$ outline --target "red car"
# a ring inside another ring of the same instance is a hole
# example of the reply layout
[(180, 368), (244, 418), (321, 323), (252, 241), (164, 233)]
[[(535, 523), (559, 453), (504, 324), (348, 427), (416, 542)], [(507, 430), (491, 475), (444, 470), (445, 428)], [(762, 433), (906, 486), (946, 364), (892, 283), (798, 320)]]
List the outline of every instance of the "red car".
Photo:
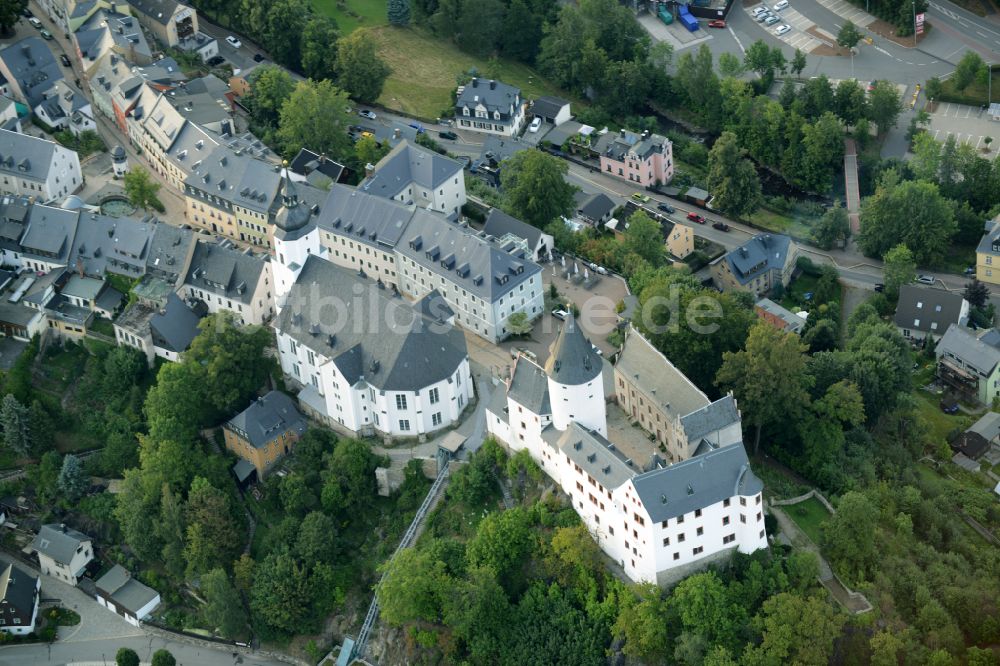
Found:
[(693, 212), (689, 212), (687, 215), (687, 220), (695, 222), (699, 224), (705, 224), (707, 220), (703, 217)]
[(708, 22), (708, 27), (713, 28), (726, 28), (726, 24), (725, 20), (718, 19), (712, 20)]

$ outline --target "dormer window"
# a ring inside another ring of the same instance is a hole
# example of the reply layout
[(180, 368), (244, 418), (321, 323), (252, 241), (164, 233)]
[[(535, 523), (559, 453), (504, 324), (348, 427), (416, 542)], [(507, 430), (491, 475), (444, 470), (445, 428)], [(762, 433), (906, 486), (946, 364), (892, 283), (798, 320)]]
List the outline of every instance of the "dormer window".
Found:
[(495, 120), (499, 120), (500, 119), (500, 115), (499, 111), (495, 111), (493, 116)]
[(464, 106), (462, 111), (464, 116), (469, 116), (470, 114), (469, 108)]

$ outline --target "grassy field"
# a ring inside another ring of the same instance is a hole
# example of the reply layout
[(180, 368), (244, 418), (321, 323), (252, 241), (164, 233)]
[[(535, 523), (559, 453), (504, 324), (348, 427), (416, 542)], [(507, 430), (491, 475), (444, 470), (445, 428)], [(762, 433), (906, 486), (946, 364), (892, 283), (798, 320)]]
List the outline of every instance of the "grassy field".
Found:
[[(960, 92), (954, 86), (953, 80), (949, 78), (942, 81), (942, 91), (937, 100), (940, 102), (947, 102), (965, 104), (979, 106), (987, 103), (988, 85), (975, 81)], [(1000, 86), (1000, 68), (992, 71), (993, 87)]]
[(750, 216), (750, 221), (757, 227), (777, 233), (787, 234), (799, 239), (809, 239), (811, 235), (811, 224), (815, 223), (818, 219), (809, 217), (796, 210), (796, 206), (788, 213), (781, 213), (762, 207)]
[(524, 65), (502, 60), (491, 62), (466, 54), (450, 43), (442, 41), (419, 29), (382, 26), (371, 29), (368, 34), (376, 46), (379, 55), (392, 69), (378, 102), (386, 107), (428, 120), (439, 117), (443, 111), (452, 108), (452, 93), (456, 87), (456, 77), (474, 67), (484, 76), (491, 76), (521, 88), (523, 97), (531, 98), (548, 94), (562, 94), (532, 69)]
[(818, 546), (821, 542), (822, 532), (821, 527), (830, 517), (829, 511), (815, 498), (812, 497), (804, 501), (794, 505), (783, 507), (788, 515)]
[(954, 429), (964, 427), (969, 418), (961, 414), (951, 415), (942, 412), (939, 405), (940, 398), (918, 388), (914, 392), (918, 412), (928, 424), (929, 430), (927, 435), (929, 442), (936, 445), (947, 440), (948, 436)]
[(387, 24), (387, 5), (386, 0), (344, 0), (340, 3), (333, 0), (311, 0), (311, 5), (317, 13), (331, 17), (336, 21), (342, 35), (346, 35), (361, 27), (375, 27)]

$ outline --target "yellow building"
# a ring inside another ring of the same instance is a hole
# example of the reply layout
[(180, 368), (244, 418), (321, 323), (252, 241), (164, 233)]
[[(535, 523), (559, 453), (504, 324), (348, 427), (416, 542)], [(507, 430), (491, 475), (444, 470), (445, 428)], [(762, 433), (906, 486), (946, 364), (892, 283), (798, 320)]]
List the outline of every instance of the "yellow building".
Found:
[(993, 284), (1000, 284), (1000, 223), (996, 220), (991, 220), (986, 223), (985, 232), (977, 248), (976, 255), (976, 278), (981, 282)]
[(667, 248), (671, 255), (678, 259), (683, 259), (693, 252), (695, 248), (693, 230), (689, 227), (683, 224), (675, 223), (669, 234), (666, 242)]
[(226, 423), (223, 427), (226, 448), (232, 451), (242, 459), (250, 463), (256, 470), (258, 478), (262, 478), (269, 469), (286, 454), (290, 453), (295, 443), (306, 432), (307, 420), (300, 414), (291, 398), (280, 391), (272, 391), (253, 402), (249, 407)]

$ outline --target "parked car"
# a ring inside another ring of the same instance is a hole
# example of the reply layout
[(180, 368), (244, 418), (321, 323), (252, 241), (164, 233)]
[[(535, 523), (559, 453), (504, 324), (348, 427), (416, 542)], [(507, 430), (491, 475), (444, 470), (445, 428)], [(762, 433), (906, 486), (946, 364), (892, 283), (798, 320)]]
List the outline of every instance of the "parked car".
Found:
[(208, 60), (206, 64), (211, 67), (217, 67), (223, 64), (226, 60), (221, 56), (217, 55)]
[(464, 168), (469, 168), (472, 162), (471, 157), (464, 155), (459, 155), (454, 158), (463, 164)]
[(37, 29), (41, 29), (42, 25), (41, 21), (34, 17), (29, 17), (28, 21), (31, 25)]
[(875, 283), (874, 287), (874, 291), (879, 293), (884, 292), (885, 287), (884, 283)]
[(760, 15), (768, 12), (767, 8), (763, 5), (759, 5), (751, 11), (751, 15), (755, 18), (759, 17)]
[(409, 127), (410, 127), (416, 130), (418, 134), (422, 134), (426, 131), (424, 127), (419, 123), (409, 123)]
[(60, 55), (60, 60), (63, 66), (67, 67), (71, 67), (71, 62), (68, 56), (64, 53)]
[(22, 16), (26, 18), (33, 18), (33, 14), (30, 9), (26, 7), (22, 12)]
[(916, 279), (917, 282), (923, 284), (927, 285), (931, 285), (935, 284), (936, 280), (933, 276), (924, 274), (920, 274)]
[(717, 20), (712, 20), (707, 23), (708, 27), (713, 28), (726, 28), (726, 24), (725, 20), (719, 19), (715, 19)]
[(635, 201), (644, 204), (650, 202), (650, 197), (640, 192), (636, 192), (631, 195), (631, 198)]
[(693, 212), (689, 212), (686, 217), (690, 221), (695, 222), (699, 224), (705, 224), (707, 219), (700, 215)]
[(778, 12), (785, 9), (789, 7), (789, 0), (778, 0), (772, 8), (774, 12)]
[(945, 399), (940, 401), (940, 409), (946, 414), (956, 414), (959, 410), (959, 406), (957, 402), (950, 400)]
[(730, 230), (730, 226), (726, 223), (720, 221), (712, 224), (713, 228), (724, 232), (728, 232)]
[(560, 308), (556, 308), (551, 311), (552, 316), (557, 319), (561, 320), (565, 320), (566, 317), (569, 316), (569, 312), (564, 309)]
[(770, 11), (766, 10), (757, 15), (756, 20), (762, 23), (772, 17), (776, 18)]
[(608, 270), (602, 266), (598, 265), (594, 263), (588, 263), (588, 267), (593, 271), (598, 274), (603, 275), (608, 275)]
[(44, 29), (40, 31), (40, 35), (43, 39), (48, 40), (50, 41), (54, 39), (52, 34), (48, 31)]
[(791, 28), (789, 24), (784, 24), (774, 29), (774, 35), (780, 36), (790, 32)]
[(592, 343), (591, 342), (592, 350), (599, 356), (603, 356), (603, 353), (601, 349)]
[(772, 14), (766, 19), (765, 19), (764, 23), (766, 26), (770, 26), (780, 21), (779, 17)]
[(366, 118), (372, 120), (376, 119), (376, 115), (373, 111), (365, 109), (361, 109), (363, 110), (358, 111), (358, 116)]
[(672, 214), (676, 212), (674, 208), (670, 205), (666, 203), (659, 203), (657, 206), (658, 209), (669, 214)]
[(535, 117), (531, 122), (528, 129), (532, 133), (538, 132), (541, 126), (542, 121), (540, 117)]
[(449, 131), (439, 132), (439, 138), (452, 141), (458, 141), (458, 136), (455, 132)]
[(866, 87), (867, 92), (872, 92), (877, 84), (877, 80), (873, 80), (868, 83), (867, 88)]
[(231, 46), (236, 49), (242, 48), (242, 43), (239, 39), (232, 35), (226, 36), (226, 42)]
[(263, 54), (259, 53), (257, 53), (253, 55), (253, 60), (258, 63), (263, 62), (264, 58)]
[(963, 273), (967, 276), (971, 276), (975, 274), (975, 267), (967, 267)]

